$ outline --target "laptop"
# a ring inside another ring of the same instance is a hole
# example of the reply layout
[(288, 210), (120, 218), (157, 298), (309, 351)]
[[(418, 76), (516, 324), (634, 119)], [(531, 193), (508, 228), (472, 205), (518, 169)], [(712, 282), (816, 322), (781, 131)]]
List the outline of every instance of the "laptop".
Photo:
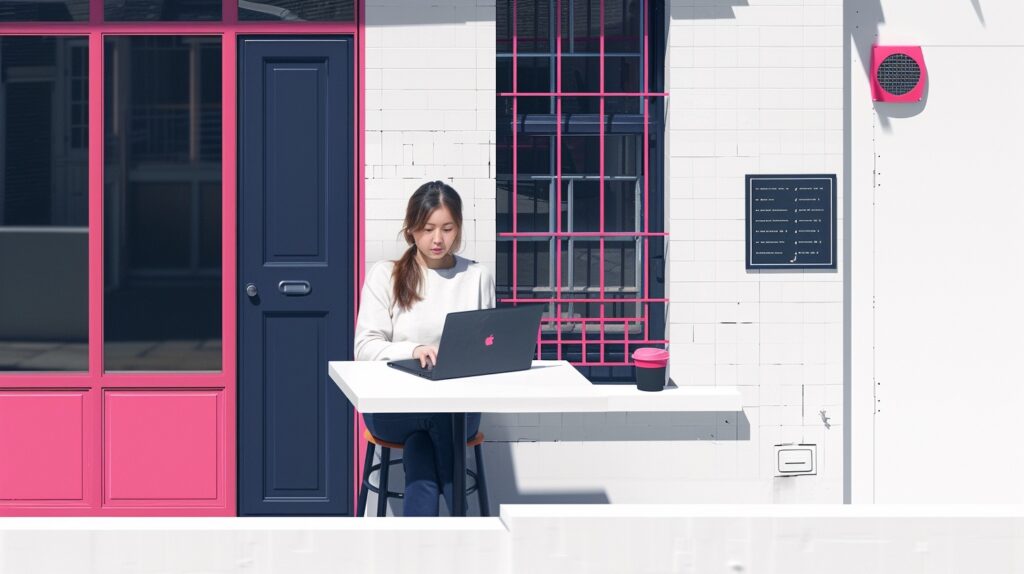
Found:
[(437, 354), (437, 364), (421, 368), (419, 359), (388, 361), (388, 366), (432, 380), (437, 380), (516, 371), (530, 369), (536, 349), (536, 341), (544, 304), (535, 304), (499, 308), (447, 313)]

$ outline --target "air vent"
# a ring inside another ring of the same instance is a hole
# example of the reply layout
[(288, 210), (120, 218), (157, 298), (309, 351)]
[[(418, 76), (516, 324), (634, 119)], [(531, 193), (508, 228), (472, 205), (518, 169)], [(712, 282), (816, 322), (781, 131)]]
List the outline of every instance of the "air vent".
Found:
[(872, 54), (872, 93), (874, 101), (898, 103), (918, 102), (922, 99), (927, 75), (921, 48), (914, 46), (874, 46)]

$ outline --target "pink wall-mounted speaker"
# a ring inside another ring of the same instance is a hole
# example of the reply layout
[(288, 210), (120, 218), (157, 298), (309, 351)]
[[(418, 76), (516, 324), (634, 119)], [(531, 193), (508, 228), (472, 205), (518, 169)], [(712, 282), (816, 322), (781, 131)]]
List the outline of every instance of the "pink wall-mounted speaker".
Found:
[(917, 102), (922, 99), (927, 76), (922, 50), (919, 46), (872, 46), (871, 79), (873, 101), (897, 103)]

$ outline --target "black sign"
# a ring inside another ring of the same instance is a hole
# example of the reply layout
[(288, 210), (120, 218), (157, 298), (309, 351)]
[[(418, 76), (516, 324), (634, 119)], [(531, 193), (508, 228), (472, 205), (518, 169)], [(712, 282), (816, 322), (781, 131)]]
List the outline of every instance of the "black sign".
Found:
[(813, 268), (836, 269), (836, 174), (827, 175), (746, 175), (746, 269), (808, 269)]

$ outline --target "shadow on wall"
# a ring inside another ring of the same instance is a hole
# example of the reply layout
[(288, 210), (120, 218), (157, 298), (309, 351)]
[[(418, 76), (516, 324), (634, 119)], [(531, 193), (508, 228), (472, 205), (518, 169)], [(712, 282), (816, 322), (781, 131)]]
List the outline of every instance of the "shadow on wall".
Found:
[(986, 23), (985, 19), (980, 2), (980, 0), (971, 0), (972, 7), (973, 7), (977, 17), (982, 26), (986, 28)]
[[(424, 26), (450, 24), (462, 24), (480, 22), (494, 22), (496, 9), (494, 5), (486, 6), (478, 6), (474, 4), (460, 4), (438, 5), (437, 0), (366, 0), (365, 9), (365, 22), (367, 27), (382, 26)], [(497, 0), (500, 2), (509, 0)]]
[[(577, 483), (588, 473), (569, 459), (562, 460), (557, 457), (558, 448), (575, 449), (575, 463), (579, 462), (582, 443), (597, 442), (705, 441), (750, 441), (750, 423), (745, 412), (735, 412), (672, 413), (664, 412), (651, 412), (608, 413), (608, 418), (619, 416), (623, 423), (577, 428), (582, 436), (578, 438), (567, 438), (566, 427), (516, 427), (509, 429), (512, 433), (531, 431), (528, 438), (505, 437), (488, 443), (485, 454), (490, 505), (494, 514), (501, 504), (607, 504), (612, 503), (604, 490), (576, 490), (554, 489), (547, 491), (534, 488), (524, 492), (517, 478), (517, 470), (512, 444), (516, 442), (563, 442), (551, 446), (547, 452), (551, 454), (541, 471), (555, 482), (560, 478), (570, 479), (568, 483)], [(625, 459), (616, 469), (630, 464), (635, 468), (618, 471), (605, 477), (598, 476), (591, 482), (620, 481), (631, 476), (643, 476), (654, 481), (664, 474), (665, 460), (644, 460), (634, 463)], [(502, 435), (502, 431), (482, 428), (486, 436)], [(590, 468), (599, 469), (609, 461), (594, 461)], [(533, 458), (541, 459), (541, 453), (533, 452)], [(472, 501), (469, 508), (476, 510), (476, 501)], [(482, 424), (486, 427), (488, 421), (485, 415)]]
[(690, 19), (694, 20), (709, 19), (732, 19), (736, 17), (734, 8), (738, 6), (749, 6), (748, 0), (698, 0), (690, 0), (690, 5), (671, 5), (670, 10), (670, 18), (674, 20), (685, 20)]
[[(496, 6), (456, 5), (438, 5), (437, 0), (366, 0), (366, 26), (454, 24), (474, 22), (495, 21)], [(734, 7), (749, 6), (749, 0), (690, 0), (690, 5), (674, 5), (670, 7), (671, 19), (735, 19)], [(512, 0), (497, 0), (498, 5)]]
[[(750, 424), (744, 412), (633, 412), (607, 413), (611, 420), (600, 425), (573, 427), (572, 432), (566, 432), (569, 424), (550, 426), (543, 425), (529, 426), (521, 424), (510, 428), (518, 436), (507, 436), (509, 431), (483, 429), (487, 437), (500, 436), (496, 441), (584, 442), (597, 441), (605, 442), (624, 441), (697, 441), (704, 440), (729, 441), (750, 439)], [(519, 416), (528, 416), (532, 413), (523, 413)], [(566, 415), (570, 413), (551, 413)]]
[[(878, 41), (880, 27), (885, 21), (881, 0), (862, 0), (854, 4), (852, 11), (852, 24), (849, 31), (853, 46), (862, 65), (864, 75), (870, 82), (871, 49)], [(931, 83), (934, 77), (929, 73), (929, 78), (926, 83), (921, 101), (912, 103), (898, 104), (876, 102), (874, 106), (883, 132), (892, 132), (891, 119), (908, 118), (920, 114), (927, 105)], [(980, 0), (970, 0), (979, 23), (984, 27), (986, 22)], [(924, 58), (927, 66), (928, 54), (925, 50)], [(907, 43), (912, 43), (912, 39), (908, 39)]]
[[(657, 441), (733, 441), (750, 440), (750, 423), (745, 412), (728, 412), (676, 413), (606, 413), (610, 416), (620, 415), (627, 423), (580, 427), (583, 437), (566, 439), (565, 427), (516, 427), (509, 429), (488, 426), (488, 417), (498, 416), (484, 414), (481, 430), (488, 438), (499, 436), (485, 443), (485, 460), (491, 515), (497, 516), (501, 504), (611, 504), (608, 494), (603, 489), (553, 489), (549, 491), (534, 488), (524, 493), (519, 484), (512, 444), (519, 442), (564, 443), (551, 446), (551, 457), (542, 469), (543, 475), (556, 481), (563, 477), (576, 484), (585, 473), (568, 457), (562, 461), (557, 456), (558, 449), (579, 449), (582, 443), (592, 442)], [(643, 460), (631, 471), (632, 475), (657, 479), (665, 465), (663, 460)], [(389, 489), (400, 492), (405, 479), (401, 463), (390, 470)], [(388, 515), (402, 516), (402, 499), (388, 499)], [(476, 494), (469, 496), (467, 510), (468, 516), (480, 516)], [(376, 495), (370, 491), (367, 500), (367, 514), (373, 516), (376, 508)], [(475, 460), (471, 450), (467, 454), (467, 467), (475, 470)], [(530, 432), (528, 438), (515, 439), (507, 434), (524, 434), (535, 429), (540, 432)], [(606, 476), (608, 480), (621, 481), (626, 475)], [(448, 514), (443, 500), (440, 504), (442, 517)], [(380, 463), (379, 455), (375, 455), (374, 464)], [(375, 473), (370, 480), (376, 484), (377, 477)], [(402, 455), (393, 452), (392, 460)], [(467, 486), (472, 485), (472, 478), (467, 478)], [(540, 453), (532, 453), (537, 458), (543, 458)], [(600, 468), (596, 461), (590, 468)], [(596, 482), (602, 482), (604, 477), (597, 477)]]
[[(925, 83), (924, 89), (921, 100), (917, 102), (903, 103), (895, 103), (875, 102), (874, 104), (883, 132), (890, 133), (892, 129), (889, 119), (910, 118), (919, 114), (925, 109), (928, 99), (931, 82), (931, 75), (928, 79)], [(925, 56), (925, 62), (927, 66), (927, 56)]]
[[(454, 24), (461, 23), (494, 21), (496, 6), (456, 5), (438, 5), (437, 0), (366, 0), (365, 12), (367, 26)], [(670, 9), (670, 17), (674, 19), (735, 19), (734, 7), (749, 6), (749, 0), (690, 0), (690, 5), (673, 5)], [(498, 5), (512, 0), (497, 0)]]
[[(870, 95), (871, 75), (871, 57), (872, 47), (878, 42), (880, 25), (884, 22), (884, 15), (880, 0), (863, 0), (852, 4), (852, 15), (848, 10), (849, 31), (852, 47), (855, 51), (862, 68), (863, 78), (868, 82)], [(883, 131), (887, 132), (891, 131), (889, 117), (876, 101), (875, 105), (878, 117)], [(845, 87), (848, 97), (851, 87), (848, 83)], [(895, 104), (898, 106), (907, 104)]]

